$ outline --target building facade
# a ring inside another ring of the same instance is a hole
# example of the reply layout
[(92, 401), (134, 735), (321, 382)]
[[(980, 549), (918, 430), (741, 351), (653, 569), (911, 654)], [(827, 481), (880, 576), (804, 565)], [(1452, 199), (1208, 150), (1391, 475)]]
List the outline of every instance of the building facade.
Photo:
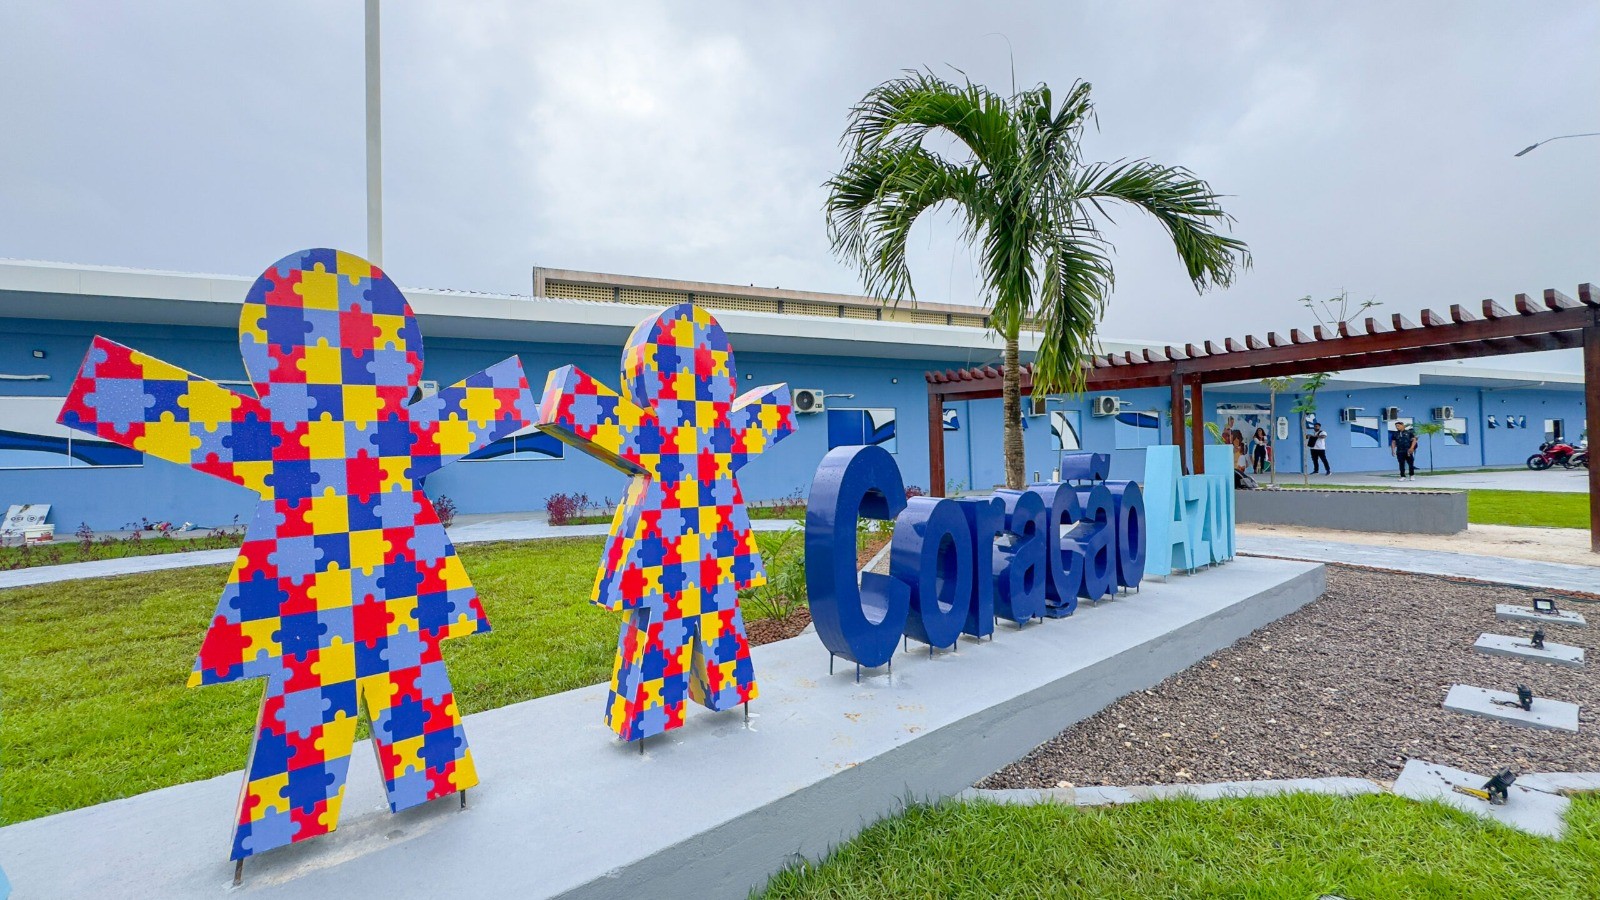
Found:
[[(424, 383), (447, 384), (516, 353), (536, 393), (550, 370), (572, 363), (615, 387), (622, 345), (633, 326), (665, 306), (690, 300), (711, 309), (732, 339), (740, 381), (755, 385), (781, 381), (820, 400), (816, 411), (798, 414), (799, 430), (740, 473), (745, 494), (756, 503), (806, 494), (817, 463), (832, 445), (879, 442), (897, 456), (907, 483), (927, 487), (929, 412), (924, 374), (930, 370), (999, 364), (1000, 348), (979, 310), (925, 303), (885, 309), (870, 298), (536, 269), (533, 296), (406, 289), (426, 343)], [(0, 504), (48, 503), (59, 536), (85, 523), (95, 530), (120, 529), (146, 521), (214, 527), (241, 521), (254, 504), (248, 491), (178, 466), (84, 443), (53, 422), (93, 335), (100, 334), (211, 379), (247, 390), (237, 333), (239, 309), (252, 279), (26, 262), (0, 262)], [(1334, 378), (1317, 395), (1317, 417), (1329, 433), (1328, 454), (1335, 471), (1386, 471), (1392, 467), (1386, 435), (1395, 416), (1418, 422), (1440, 421), (1448, 430), (1421, 445), (1419, 463), (1448, 469), (1519, 465), (1553, 431), (1578, 439), (1584, 419), (1581, 377), (1574, 374), (1526, 373), (1441, 364), (1368, 371)], [(554, 493), (584, 494), (597, 507), (622, 496), (625, 476), (583, 454), (565, 452), (553, 441), (525, 437), (428, 477), (428, 494), (449, 497), (462, 514), (540, 510)], [(1112, 453), (1114, 478), (1136, 477), (1143, 469), (1143, 447), (1173, 440), (1169, 391), (1153, 389), (1106, 395), (1035, 398), (1024, 418), (1029, 473), (1048, 480), (1062, 452), (1083, 449)], [(1003, 480), (1000, 400), (952, 403), (943, 408), (948, 490), (987, 489)], [(1305, 445), (1293, 394), (1276, 398), (1276, 417), (1260, 384), (1207, 386), (1204, 416), (1219, 426), (1282, 433), (1273, 443), (1280, 472), (1299, 473)], [(1141, 350), (1141, 342), (1105, 341), (1107, 351)], [(1031, 334), (1022, 341), (1026, 359), (1038, 343)]]

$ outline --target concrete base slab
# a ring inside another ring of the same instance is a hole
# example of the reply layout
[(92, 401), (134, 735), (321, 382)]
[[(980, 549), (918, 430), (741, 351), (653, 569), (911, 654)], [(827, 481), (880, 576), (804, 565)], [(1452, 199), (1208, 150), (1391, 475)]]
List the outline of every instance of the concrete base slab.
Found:
[[(951, 796), (1127, 693), (1146, 688), (1311, 601), (1326, 588), (1321, 565), (1245, 558), (1191, 577), (1174, 577), (1125, 600), (976, 643), (964, 639), (955, 653), (899, 655), (892, 672), (854, 681), (853, 665), (828, 676), (828, 654), (813, 636), (754, 648), (760, 692), (747, 725), (740, 711), (690, 710), (686, 726), (639, 747), (619, 744), (601, 722), (606, 686), (596, 686), (471, 715), (465, 724), (481, 779), (463, 811), (452, 796), (397, 815), (388, 813), (373, 753), (356, 748), (338, 832), (247, 861), (240, 897), (499, 897), (744, 897), (781, 867), (802, 858), (816, 859), (908, 800)], [(216, 898), (232, 880), (227, 838), (242, 775), (235, 773), (0, 829), (0, 856), (20, 896)]]
[(1474, 649), (1487, 654), (1530, 660), (1571, 667), (1583, 667), (1585, 652), (1583, 648), (1549, 641), (1545, 642), (1543, 649), (1534, 648), (1526, 637), (1521, 637), (1484, 633), (1475, 642)]
[(961, 799), (977, 800), (1014, 805), (1030, 805), (1049, 803), (1078, 806), (1116, 805), (1161, 799), (1186, 798), (1201, 800), (1272, 796), (1295, 793), (1311, 793), (1344, 796), (1353, 796), (1384, 793), (1384, 788), (1372, 780), (1349, 777), (1327, 777), (1196, 784), (1175, 784), (1121, 787), (1096, 786), (1076, 788), (991, 790), (971, 789), (961, 794)]
[(1515, 693), (1491, 690), (1467, 685), (1453, 685), (1444, 702), (1444, 708), (1457, 712), (1495, 719), (1527, 727), (1575, 732), (1579, 730), (1579, 704), (1539, 697), (1535, 697), (1531, 710), (1524, 710), (1515, 705), (1517, 698)]
[(1496, 617), (1502, 620), (1525, 621), (1549, 624), (1583, 627), (1587, 625), (1585, 617), (1581, 614), (1567, 610), (1559, 610), (1552, 614), (1535, 612), (1532, 607), (1506, 604), (1496, 604)]
[(1537, 835), (1560, 839), (1565, 832), (1565, 815), (1572, 802), (1567, 797), (1526, 787), (1520, 779), (1509, 788), (1507, 804), (1499, 806), (1455, 791), (1453, 787), (1482, 788), (1489, 777), (1413, 759), (1408, 761), (1393, 788), (1394, 794), (1417, 800), (1434, 800), (1472, 815)]
[(1563, 794), (1600, 792), (1600, 772), (1578, 773), (1536, 773), (1519, 777), (1518, 784), (1530, 789)]

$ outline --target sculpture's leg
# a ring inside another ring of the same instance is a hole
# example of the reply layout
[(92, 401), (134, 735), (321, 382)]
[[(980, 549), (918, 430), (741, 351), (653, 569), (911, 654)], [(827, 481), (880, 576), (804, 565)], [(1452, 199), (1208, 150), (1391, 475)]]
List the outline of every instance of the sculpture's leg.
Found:
[(736, 607), (700, 615), (693, 667), (695, 677), (690, 686), (695, 700), (713, 710), (726, 710), (758, 697), (749, 645), (741, 611)]
[[(332, 831), (336, 827), (357, 720), (354, 681), (318, 686), (314, 683), (298, 690), (277, 690), (270, 686), (264, 699), (240, 803), (232, 857), (238, 859)], [(284, 662), (291, 670), (286, 683), (293, 685), (306, 675), (314, 660), (303, 663), (289, 656)]]
[(361, 678), (361, 694), (372, 721), (372, 735), (392, 811), (399, 811), (477, 785), (477, 775), (443, 659), (431, 659), (419, 665)]
[(648, 639), (649, 613), (645, 609), (627, 612), (620, 628), (605, 716), (607, 725), (624, 741), (634, 741), (643, 735), (640, 726), (642, 707), (643, 675)]

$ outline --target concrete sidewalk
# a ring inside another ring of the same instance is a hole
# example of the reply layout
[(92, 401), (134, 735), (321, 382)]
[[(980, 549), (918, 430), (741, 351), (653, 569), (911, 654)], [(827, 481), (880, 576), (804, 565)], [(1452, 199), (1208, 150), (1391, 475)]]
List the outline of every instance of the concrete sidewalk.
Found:
[[(0, 571), (0, 589), (26, 586), (81, 579), (107, 577), (209, 565), (231, 564), (238, 556), (237, 548), (130, 557)], [(452, 527), (449, 531), (450, 538), (456, 545), (500, 541), (521, 541), (606, 535), (610, 529), (608, 524), (552, 526), (541, 516), (520, 518), (480, 517), (478, 521)], [(791, 520), (754, 520), (751, 527), (756, 531), (782, 531), (802, 524)]]
[(1531, 588), (1540, 588), (1587, 593), (1600, 593), (1600, 568), (1559, 563), (1548, 563), (1509, 558), (1274, 536), (1240, 534), (1236, 541), (1237, 552), (1244, 555), (1347, 564), (1357, 566), (1460, 578)]

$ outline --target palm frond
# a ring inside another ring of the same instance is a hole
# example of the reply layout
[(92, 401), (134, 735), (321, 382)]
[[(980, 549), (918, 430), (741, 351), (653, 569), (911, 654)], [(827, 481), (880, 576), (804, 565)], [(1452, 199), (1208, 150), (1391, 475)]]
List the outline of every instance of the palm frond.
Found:
[(1197, 291), (1231, 284), (1238, 271), (1251, 265), (1248, 248), (1243, 241), (1218, 231), (1218, 226), (1227, 227), (1232, 221), (1208, 183), (1181, 167), (1164, 166), (1144, 160), (1093, 165), (1084, 170), (1073, 191), (1073, 200), (1081, 206), (1090, 205), (1109, 218), (1108, 202), (1125, 203), (1145, 211), (1164, 226)]

